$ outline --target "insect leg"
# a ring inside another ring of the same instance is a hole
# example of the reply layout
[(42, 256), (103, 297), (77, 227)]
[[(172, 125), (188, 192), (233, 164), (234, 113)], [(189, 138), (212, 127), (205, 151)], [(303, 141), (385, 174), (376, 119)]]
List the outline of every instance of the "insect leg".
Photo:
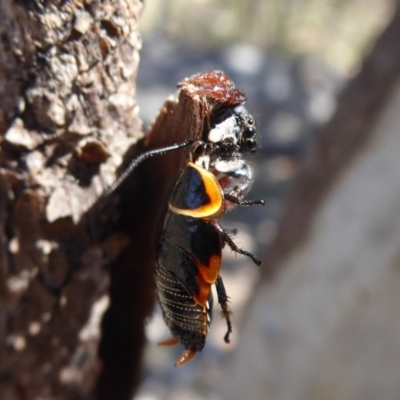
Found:
[(227, 332), (224, 337), (224, 341), (227, 343), (231, 343), (229, 338), (230, 334), (232, 331), (232, 326), (231, 322), (230, 317), (231, 312), (228, 307), (228, 297), (221, 277), (219, 275), (215, 284), (216, 289), (219, 303), (221, 307), (222, 311), (222, 314), (226, 321), (227, 325)]
[(237, 205), (244, 206), (249, 206), (259, 204), (264, 206), (265, 205), (265, 201), (263, 200), (240, 200), (234, 196), (230, 194), (226, 193), (224, 193), (224, 198), (230, 202)]
[(258, 266), (262, 264), (262, 261), (255, 257), (253, 254), (238, 247), (230, 237), (226, 231), (218, 224), (214, 222), (216, 229), (220, 232), (223, 242), (229, 246), (234, 252), (250, 257), (253, 261)]

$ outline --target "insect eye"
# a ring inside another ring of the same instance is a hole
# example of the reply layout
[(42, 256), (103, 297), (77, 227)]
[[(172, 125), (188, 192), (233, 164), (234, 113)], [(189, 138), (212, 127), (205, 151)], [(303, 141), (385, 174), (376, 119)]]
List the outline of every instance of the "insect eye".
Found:
[(253, 152), (255, 152), (257, 148), (257, 141), (253, 139), (247, 139), (245, 142), (245, 147), (246, 151)]
[(255, 128), (251, 127), (247, 127), (243, 132), (243, 138), (246, 140), (254, 137), (255, 133)]

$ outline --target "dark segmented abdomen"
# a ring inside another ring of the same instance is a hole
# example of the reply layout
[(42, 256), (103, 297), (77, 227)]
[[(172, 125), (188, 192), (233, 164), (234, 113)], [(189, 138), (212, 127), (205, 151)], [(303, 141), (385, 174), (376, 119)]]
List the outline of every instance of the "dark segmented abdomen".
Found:
[(199, 352), (204, 346), (209, 327), (211, 321), (212, 303), (212, 293), (205, 307), (199, 306), (181, 283), (157, 263), (155, 270), (155, 281), (157, 289), (157, 297), (162, 310), (164, 319), (167, 325), (170, 329), (174, 336), (178, 336), (180, 341), (186, 349), (191, 349)]

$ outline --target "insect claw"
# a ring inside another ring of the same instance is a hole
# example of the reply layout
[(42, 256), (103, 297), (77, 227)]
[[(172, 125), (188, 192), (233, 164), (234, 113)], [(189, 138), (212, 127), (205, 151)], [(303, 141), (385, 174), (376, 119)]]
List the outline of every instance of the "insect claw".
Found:
[(228, 344), (230, 343), (230, 335), (231, 331), (229, 330), (228, 330), (224, 337), (224, 342)]
[(257, 258), (254, 256), (251, 257), (254, 262), (257, 266), (261, 266), (262, 265), (262, 261)]
[(176, 361), (175, 366), (175, 367), (180, 366), (191, 360), (195, 355), (196, 353), (196, 351), (191, 349), (186, 349), (182, 354), (180, 358)]

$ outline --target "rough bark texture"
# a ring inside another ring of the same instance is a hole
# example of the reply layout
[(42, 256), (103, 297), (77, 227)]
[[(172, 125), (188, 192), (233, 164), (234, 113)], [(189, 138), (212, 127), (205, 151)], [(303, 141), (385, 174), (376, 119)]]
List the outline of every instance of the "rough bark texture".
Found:
[(102, 267), (118, 256), (127, 239), (117, 235), (107, 236), (97, 245), (90, 235), (84, 216), (104, 187), (114, 179), (116, 167), (125, 151), (140, 135), (140, 123), (134, 98), (135, 82), (141, 44), (137, 24), (141, 6), (139, 1), (100, 2), (80, 1), (17, 2), (0, 0), (0, 9), (0, 146), (0, 397), (7, 400), (42, 398), (91, 398), (100, 367), (96, 354), (99, 334), (96, 324), (100, 310), (106, 307), (106, 298), (102, 298), (108, 286), (108, 275)]

